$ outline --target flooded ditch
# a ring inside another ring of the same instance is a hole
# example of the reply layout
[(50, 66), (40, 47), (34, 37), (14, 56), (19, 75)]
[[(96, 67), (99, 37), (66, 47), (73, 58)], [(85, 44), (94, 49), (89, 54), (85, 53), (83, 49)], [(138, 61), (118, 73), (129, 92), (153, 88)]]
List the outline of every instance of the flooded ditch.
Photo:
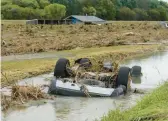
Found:
[[(93, 121), (93, 120), (101, 118), (103, 115), (107, 114), (109, 110), (115, 110), (116, 108), (127, 109), (131, 107), (136, 104), (136, 100), (141, 98), (144, 94), (139, 94), (129, 93), (125, 96), (124, 96), (116, 98), (94, 98), (74, 97), (70, 97), (58, 96), (53, 100), (49, 100), (31, 101), (27, 103), (23, 106), (16, 107), (8, 110), (7, 111), (2, 113), (2, 121), (39, 121), (37, 120), (44, 121)], [(122, 63), (122, 65), (131, 67), (135, 65), (138, 65), (142, 67), (142, 72), (143, 74), (141, 78), (137, 79), (137, 78), (133, 79), (132, 85), (131, 85), (133, 89), (136, 88), (143, 90), (147, 92), (154, 88), (165, 81), (168, 77), (167, 71), (168, 63), (168, 51), (163, 51), (165, 52), (158, 52), (150, 56), (146, 56), (129, 60), (125, 61), (127, 62)], [(37, 85), (42, 84), (48, 84), (50, 79), (53, 75), (53, 73), (49, 73), (51, 74), (46, 74), (35, 77), (22, 80), (19, 84), (23, 85), (24, 83)], [(43, 91), (47, 92), (47, 88)], [(9, 93), (7, 89), (5, 93)]]

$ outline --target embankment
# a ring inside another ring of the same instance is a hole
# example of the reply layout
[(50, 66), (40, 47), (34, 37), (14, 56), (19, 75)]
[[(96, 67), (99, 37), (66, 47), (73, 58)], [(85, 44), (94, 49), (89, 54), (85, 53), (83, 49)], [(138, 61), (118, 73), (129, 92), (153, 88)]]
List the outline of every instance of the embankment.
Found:
[(153, 91), (151, 94), (147, 94), (142, 100), (138, 101), (138, 102), (135, 107), (132, 108), (122, 112), (123, 111), (118, 110), (112, 111), (110, 111), (108, 115), (103, 117), (101, 120), (104, 121), (167, 121), (168, 119), (168, 86), (168, 82), (167, 82), (161, 86)]

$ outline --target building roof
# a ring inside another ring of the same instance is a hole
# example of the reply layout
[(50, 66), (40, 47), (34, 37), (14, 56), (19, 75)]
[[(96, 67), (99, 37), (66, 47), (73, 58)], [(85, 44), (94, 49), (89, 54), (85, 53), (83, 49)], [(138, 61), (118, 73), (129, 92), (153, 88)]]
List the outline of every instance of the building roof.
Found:
[(104, 22), (106, 21), (95, 16), (86, 16), (76, 15), (72, 15), (64, 19), (69, 19), (71, 17), (75, 18), (83, 22)]

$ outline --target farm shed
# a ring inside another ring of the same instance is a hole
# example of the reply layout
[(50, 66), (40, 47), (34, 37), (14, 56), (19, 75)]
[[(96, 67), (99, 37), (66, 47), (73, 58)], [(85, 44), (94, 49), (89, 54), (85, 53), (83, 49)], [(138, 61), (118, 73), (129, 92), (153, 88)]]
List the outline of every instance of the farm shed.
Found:
[(88, 16), (74, 15), (70, 15), (72, 16), (69, 16), (63, 20), (67, 20), (72, 22), (70, 23), (76, 24), (80, 23), (91, 24), (99, 24), (107, 22), (106, 21), (95, 16)]
[(59, 25), (62, 24), (71, 24), (71, 21), (69, 20), (70, 21), (66, 20), (53, 20), (39, 19), (35, 19), (31, 20), (27, 20), (26, 23), (27, 24), (50, 24), (48, 25), (55, 24)]

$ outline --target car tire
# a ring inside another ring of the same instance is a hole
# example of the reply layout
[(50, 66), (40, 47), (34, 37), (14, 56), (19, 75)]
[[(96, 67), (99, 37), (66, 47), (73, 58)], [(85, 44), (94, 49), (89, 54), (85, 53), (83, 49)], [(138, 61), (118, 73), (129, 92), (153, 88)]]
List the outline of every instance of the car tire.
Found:
[(140, 76), (142, 74), (141, 71), (141, 67), (139, 66), (133, 66), (131, 70), (131, 76)]
[(123, 85), (127, 88), (130, 71), (130, 68), (128, 67), (120, 67), (116, 81), (116, 87), (120, 87), (118, 86)]
[(70, 65), (70, 63), (68, 59), (64, 58), (60, 58), (56, 63), (54, 71), (54, 76), (60, 78), (65, 78), (70, 76), (70, 74), (68, 72), (67, 67), (71, 66)]

